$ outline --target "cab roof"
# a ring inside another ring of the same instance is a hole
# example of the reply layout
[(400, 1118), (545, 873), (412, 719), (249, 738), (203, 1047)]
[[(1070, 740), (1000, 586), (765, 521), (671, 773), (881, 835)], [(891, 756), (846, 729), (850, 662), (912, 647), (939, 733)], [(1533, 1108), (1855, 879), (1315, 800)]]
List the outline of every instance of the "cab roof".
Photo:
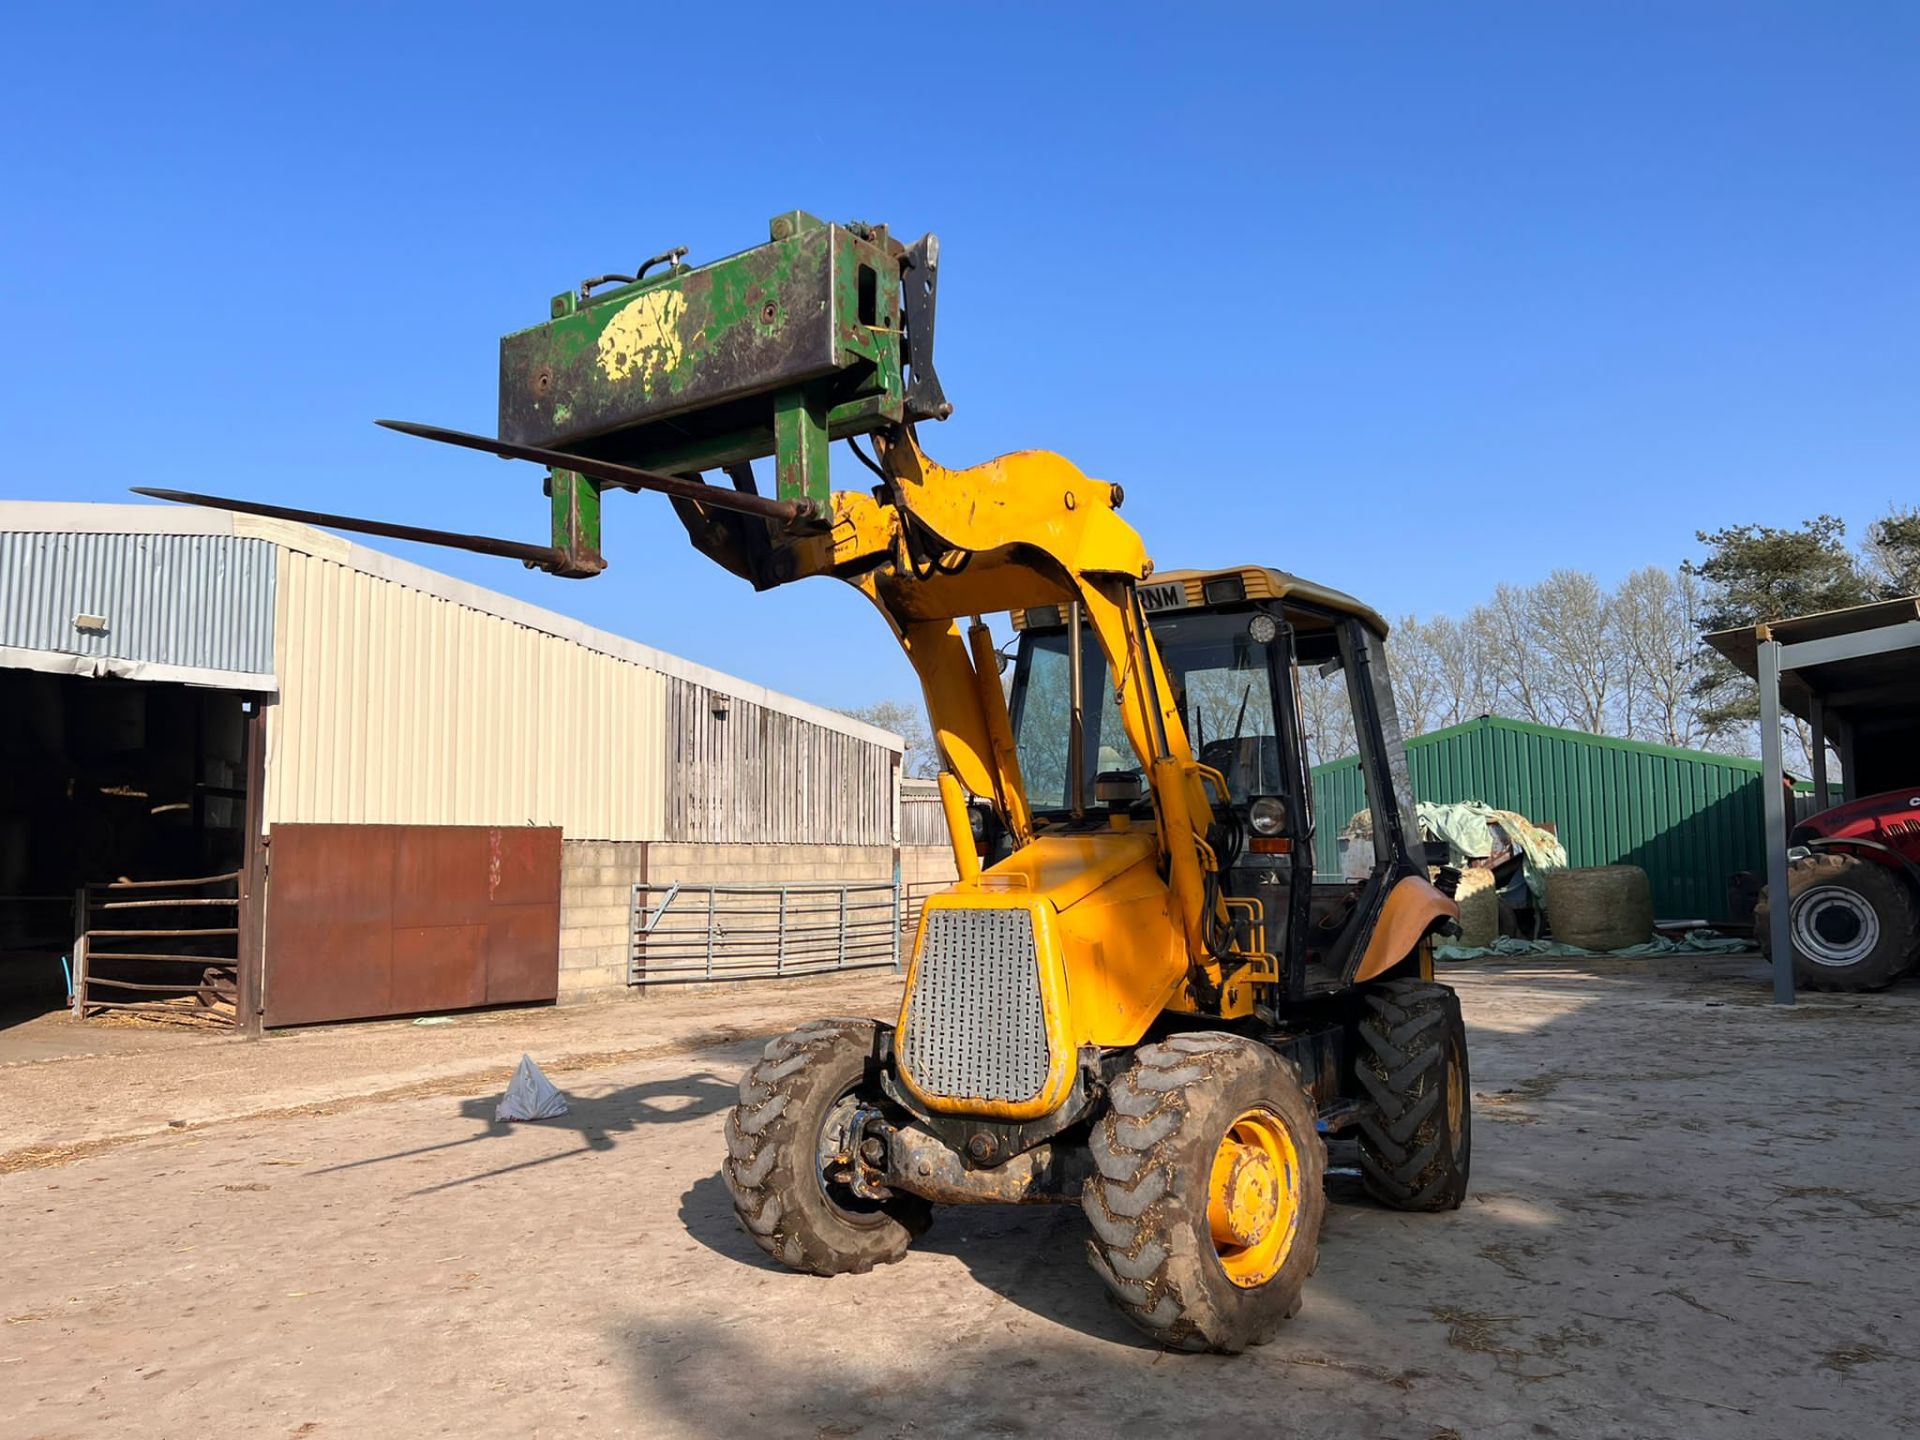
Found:
[[(1280, 602), (1287, 619), (1298, 630), (1331, 629), (1331, 617), (1354, 617), (1383, 637), (1389, 632), (1387, 622), (1374, 610), (1348, 594), (1271, 567), (1242, 567), (1158, 571), (1139, 584), (1143, 593), (1178, 582), (1184, 588), (1185, 609), (1201, 610), (1209, 606), (1204, 592), (1209, 582), (1239, 577), (1245, 590), (1239, 600), (1270, 600)], [(1065, 623), (1060, 608), (1052, 606), (1013, 612), (1012, 621), (1016, 631), (1038, 626), (1056, 626)], [(1148, 604), (1150, 613), (1159, 608)]]
[(1238, 575), (1244, 580), (1247, 600), (1277, 600), (1292, 612), (1294, 603), (1343, 616), (1352, 616), (1384, 637), (1389, 625), (1375, 610), (1349, 594), (1272, 567), (1239, 566), (1205, 570), (1189, 569), (1158, 571), (1142, 585), (1184, 582), (1190, 607), (1204, 604), (1204, 587), (1207, 581)]

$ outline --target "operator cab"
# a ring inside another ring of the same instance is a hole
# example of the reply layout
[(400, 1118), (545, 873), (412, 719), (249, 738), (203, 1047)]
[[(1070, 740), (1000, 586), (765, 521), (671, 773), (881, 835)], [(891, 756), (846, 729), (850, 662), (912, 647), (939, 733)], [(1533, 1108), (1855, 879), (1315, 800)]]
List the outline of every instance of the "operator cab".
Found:
[[(1275, 955), (1290, 1000), (1350, 985), (1389, 890), (1402, 875), (1426, 875), (1386, 660), (1384, 620), (1353, 598), (1269, 568), (1168, 572), (1137, 588), (1195, 758), (1225, 776), (1233, 804), (1218, 810), (1212, 844), (1224, 867), (1226, 893), (1261, 901), (1267, 949)], [(1008, 702), (1028, 801), (1040, 833), (1071, 833), (1153, 820), (1143, 764), (1124, 733), (1101, 648), (1083, 624), (1080, 645), (1083, 711), (1079, 786), (1073, 784), (1072, 665), (1065, 609), (1044, 606), (1013, 615), (1018, 641)], [(1374, 828), (1372, 862), (1353, 875), (1315, 874), (1316, 824), (1335, 832), (1349, 817), (1312, 814), (1311, 761), (1342, 758), (1346, 735), (1356, 737)]]

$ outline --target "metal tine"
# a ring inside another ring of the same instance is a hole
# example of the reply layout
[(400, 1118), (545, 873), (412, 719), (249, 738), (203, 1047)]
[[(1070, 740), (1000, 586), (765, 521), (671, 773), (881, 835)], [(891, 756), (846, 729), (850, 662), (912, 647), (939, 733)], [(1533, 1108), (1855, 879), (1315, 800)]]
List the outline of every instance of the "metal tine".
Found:
[(132, 493), (164, 500), (317, 525), (352, 532), (418, 542), (508, 558), (516, 558), (539, 567), (559, 567), (566, 557), (554, 547), (484, 536), (450, 532), (188, 492), (132, 486)]
[(651, 490), (711, 507), (789, 523), (810, 516), (813, 507), (801, 502), (773, 499), (584, 456), (411, 422), (382, 419), (374, 423), (390, 430), (513, 459), (523, 459), (555, 469), (572, 471), (609, 485), (634, 490)]

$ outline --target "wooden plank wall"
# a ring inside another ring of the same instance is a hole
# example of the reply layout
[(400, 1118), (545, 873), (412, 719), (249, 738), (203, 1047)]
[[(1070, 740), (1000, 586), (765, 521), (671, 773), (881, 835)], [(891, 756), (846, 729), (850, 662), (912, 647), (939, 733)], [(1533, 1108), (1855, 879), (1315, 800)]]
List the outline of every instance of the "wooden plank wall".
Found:
[(667, 677), (665, 828), (667, 840), (718, 843), (885, 845), (893, 843), (893, 755), (889, 750), (676, 677)]

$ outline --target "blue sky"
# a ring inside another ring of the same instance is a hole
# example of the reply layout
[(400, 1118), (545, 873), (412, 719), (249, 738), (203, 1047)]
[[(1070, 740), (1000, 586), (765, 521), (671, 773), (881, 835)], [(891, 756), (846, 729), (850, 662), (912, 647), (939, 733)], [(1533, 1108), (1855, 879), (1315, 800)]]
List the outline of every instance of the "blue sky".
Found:
[[(207, 491), (534, 539), (545, 527), (538, 472), (376, 431), (376, 415), (492, 430), (497, 336), (543, 318), (549, 294), (678, 243), (709, 259), (763, 240), (768, 216), (792, 207), (943, 238), (939, 368), (957, 414), (922, 441), (951, 466), (1043, 446), (1124, 487), (1158, 564), (1274, 563), (1356, 591), (1390, 614), (1464, 610), (1500, 580), (1679, 561), (1699, 528), (1838, 512), (1859, 526), (1920, 493), (1920, 5), (1669, 3), (1043, 7), (11, 6), (0, 19), (0, 495), (110, 501), (136, 483)], [(663, 500), (614, 496), (607, 507), (608, 575), (588, 584), (549, 579), (503, 561), (393, 545), (412, 558), (829, 705), (911, 695), (910, 675), (857, 595), (823, 580), (759, 596), (692, 553)]]

